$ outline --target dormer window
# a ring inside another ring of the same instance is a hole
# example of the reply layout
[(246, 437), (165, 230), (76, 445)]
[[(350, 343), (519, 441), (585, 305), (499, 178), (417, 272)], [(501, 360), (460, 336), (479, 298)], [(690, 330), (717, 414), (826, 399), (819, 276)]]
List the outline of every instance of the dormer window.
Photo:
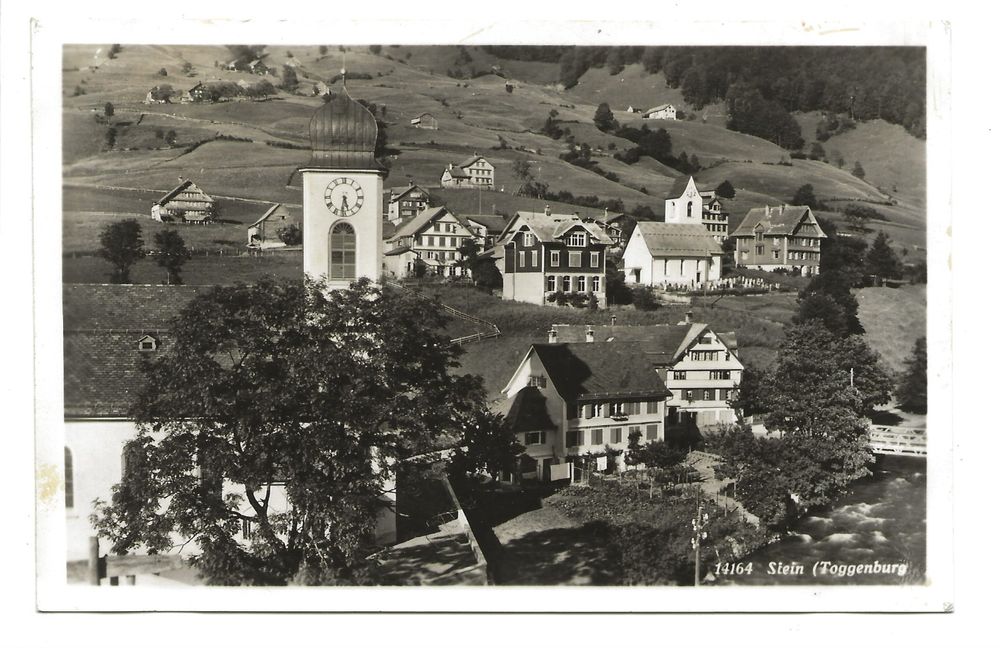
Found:
[(585, 247), (587, 243), (586, 238), (586, 234), (582, 232), (574, 232), (569, 236), (567, 245), (574, 247)]
[(151, 352), (156, 351), (159, 345), (157, 339), (150, 335), (146, 335), (138, 340), (138, 350), (141, 352)]
[(534, 234), (526, 231), (523, 235), (523, 245), (527, 247), (534, 246), (536, 242), (536, 238)]

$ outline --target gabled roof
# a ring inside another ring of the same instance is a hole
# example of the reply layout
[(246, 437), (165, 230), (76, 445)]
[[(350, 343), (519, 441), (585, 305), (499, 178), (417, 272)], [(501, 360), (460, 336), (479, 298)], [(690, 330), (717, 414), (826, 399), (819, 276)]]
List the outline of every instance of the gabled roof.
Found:
[(505, 227), (503, 233), (513, 231), (515, 225), (525, 224), (543, 244), (554, 242), (573, 228), (579, 226), (586, 230), (597, 242), (609, 245), (613, 242), (602, 229), (594, 223), (586, 223), (578, 216), (574, 214), (546, 214), (542, 212), (534, 212), (518, 211)]
[(561, 397), (568, 402), (603, 400), (611, 398), (663, 398), (667, 396), (667, 391), (639, 344), (626, 343), (610, 344), (584, 343), (533, 344), (530, 351), (536, 354)]
[(546, 398), (537, 387), (529, 386), (521, 389), (510, 402), (510, 406), (505, 416), (506, 422), (513, 433), (546, 430), (554, 430), (558, 427), (552, 422), (546, 407)]
[(507, 219), (499, 215), (474, 215), (465, 217), (468, 221), (485, 226), (489, 234), (498, 234), (502, 232), (507, 223)]
[(391, 187), (389, 189), (390, 198), (389, 202), (394, 202), (399, 200), (409, 193), (414, 190), (418, 190), (429, 196), (429, 192), (418, 185), (413, 184), (405, 186)]
[(394, 239), (414, 235), (420, 231), (427, 225), (437, 218), (446, 213), (450, 213), (446, 207), (428, 207), (415, 216), (410, 220), (400, 225), (392, 237)]
[[(751, 209), (744, 218), (741, 224), (732, 232), (731, 236), (753, 236), (758, 223), (762, 226), (762, 231), (765, 236), (782, 235), (792, 235), (803, 220), (812, 215), (809, 206), (793, 206), (784, 205), (777, 207), (760, 207)], [(816, 224), (820, 238), (827, 238), (817, 223)]]
[(649, 114), (671, 107), (669, 108), (675, 107), (671, 104), (667, 103), (648, 109), (644, 114)]
[(406, 245), (397, 247), (389, 251), (384, 253), (384, 256), (395, 256), (403, 254), (411, 251), (410, 246)]
[(453, 178), (468, 178), (471, 176), (463, 168), (457, 165), (450, 166), (444, 170)]
[(637, 237), (639, 231), (652, 257), (705, 257), (723, 254), (720, 245), (702, 224), (672, 223), (645, 221), (640, 221), (631, 235)]
[[(636, 326), (586, 325), (553, 325), (559, 342), (578, 343), (585, 341), (588, 329), (594, 333), (594, 344), (608, 343), (612, 342), (637, 344), (655, 366), (672, 365), (705, 334), (713, 331), (704, 323), (682, 323), (674, 325), (640, 325)], [(716, 333), (716, 335), (729, 350), (737, 350), (735, 332)]]
[(127, 415), (132, 396), (142, 383), (141, 361), (150, 358), (150, 352), (140, 352), (137, 341), (146, 335), (152, 335), (160, 342), (153, 356), (169, 348), (173, 341), (170, 332), (174, 317), (200, 292), (198, 288), (187, 286), (131, 285), (80, 285), (68, 284), (63, 287), (64, 364), (65, 416), (94, 417), (122, 417)]
[[(685, 192), (688, 186), (689, 182), (693, 182), (693, 177), (687, 175), (676, 178), (666, 196), (667, 199), (675, 199), (681, 197)], [(695, 184), (695, 189), (697, 192), (697, 187)]]
[[(275, 203), (256, 221), (249, 227), (254, 227), (267, 220), (282, 206), (280, 203)], [(287, 217), (287, 211), (286, 214)]]
[(463, 168), (470, 166), (477, 161), (481, 159), (488, 162), (483, 156), (479, 155), (474, 155), (467, 158), (461, 162), (456, 165), (457, 166)]
[(214, 200), (206, 193), (189, 180), (182, 180), (180, 184), (166, 194), (158, 201), (154, 203), (163, 206), (184, 191), (189, 189), (201, 193), (208, 202), (214, 202)]

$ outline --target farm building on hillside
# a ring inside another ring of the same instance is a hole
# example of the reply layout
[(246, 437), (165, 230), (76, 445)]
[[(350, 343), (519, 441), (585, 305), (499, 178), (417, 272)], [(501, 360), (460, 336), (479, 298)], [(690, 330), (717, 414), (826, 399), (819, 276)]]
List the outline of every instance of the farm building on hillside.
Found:
[(449, 164), (442, 174), (441, 181), (441, 187), (476, 188), (490, 190), (494, 189), (494, 166), (483, 157), (478, 155), (474, 155), (458, 164)]
[(819, 274), (822, 239), (826, 238), (809, 206), (782, 206), (776, 208), (768, 207), (754, 208), (750, 210), (739, 227), (734, 230), (732, 236), (737, 240), (734, 255), (737, 266), (770, 271), (782, 269), (808, 276)]
[(660, 287), (665, 289), (694, 290), (709, 286), (720, 279), (722, 250), (719, 245), (703, 226), (697, 223), (664, 223), (640, 221), (636, 225), (626, 246), (622, 260), (626, 283)]
[(506, 421), (524, 449), (517, 472), (518, 478), (545, 481), (573, 478), (573, 466), (584, 454), (604, 452), (606, 446), (625, 452), (631, 435), (644, 442), (664, 439), (663, 404), (668, 392), (647, 356), (638, 344), (626, 342), (610, 343), (572, 343), (532, 344), (502, 392), (507, 398)]
[(584, 222), (578, 215), (554, 214), (547, 207), (544, 213), (519, 211), (508, 223), (500, 237), (504, 258), (500, 268), (503, 278), (503, 298), (542, 305), (550, 303), (549, 298), (557, 299), (559, 294), (592, 294), (600, 307), (606, 306), (605, 263), (607, 250), (612, 242), (597, 224)]
[(650, 119), (673, 120), (677, 120), (676, 109), (672, 104), (664, 104), (649, 109), (642, 115), (643, 119)]
[(279, 229), (287, 222), (289, 215), (287, 208), (279, 203), (275, 203), (256, 221), (247, 228), (247, 247), (251, 248), (260, 249), (275, 247), (282, 247), (287, 244), (278, 237)]
[(386, 209), (385, 217), (387, 221), (397, 226), (403, 221), (414, 217), (423, 211), (429, 206), (430, 198), (429, 192), (421, 187), (412, 183), (406, 186), (392, 187), (387, 191), (383, 192), (384, 196), (383, 203)]
[(169, 85), (163, 86), (157, 85), (149, 90), (144, 101), (145, 104), (162, 104), (171, 103), (170, 99), (173, 93), (172, 89)]
[(410, 127), (434, 130), (438, 130), (438, 121), (430, 112), (425, 112), (420, 115), (410, 120)]
[(701, 223), (720, 244), (728, 235), (728, 213), (722, 210), (722, 203), (713, 191), (700, 191), (691, 176), (682, 176), (675, 181), (665, 200), (665, 210), (664, 223)]
[(187, 223), (204, 223), (214, 220), (218, 213), (215, 200), (192, 182), (183, 178), (178, 178), (180, 184), (151, 206), (151, 219), (162, 222), (177, 220)]
[(183, 103), (211, 101), (211, 93), (209, 88), (200, 82), (182, 94), (181, 101)]

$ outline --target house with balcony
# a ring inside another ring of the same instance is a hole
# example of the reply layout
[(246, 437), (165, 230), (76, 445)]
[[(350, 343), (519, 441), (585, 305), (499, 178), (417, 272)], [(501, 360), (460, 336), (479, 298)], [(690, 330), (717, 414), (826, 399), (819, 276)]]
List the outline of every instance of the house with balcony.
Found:
[(488, 190), (493, 190), (495, 185), (494, 171), (495, 167), (481, 155), (474, 155), (457, 164), (450, 163), (441, 176), (441, 186), (449, 188), (466, 188)]
[(699, 223), (688, 223), (640, 221), (635, 226), (624, 251), (622, 262), (626, 283), (653, 286), (669, 290), (697, 290), (710, 287), (721, 278), (722, 250), (715, 238)]
[(400, 225), (403, 221), (413, 218), (428, 207), (430, 202), (430, 195), (428, 191), (412, 183), (406, 186), (392, 187), (387, 191), (383, 192), (383, 202), (386, 210), (385, 219), (394, 225)]
[(809, 207), (781, 205), (773, 208), (769, 206), (750, 209), (742, 223), (731, 233), (736, 242), (734, 257), (737, 266), (769, 271), (781, 269), (805, 276), (813, 276), (819, 274), (822, 239), (827, 238)]
[[(630, 434), (645, 442), (663, 439), (663, 405), (667, 390), (640, 346), (632, 343), (602, 344), (583, 342), (576, 343), (532, 344), (502, 391), (507, 398), (506, 420), (525, 449), (519, 461), (518, 476), (523, 479), (555, 480), (572, 478), (574, 462), (585, 455), (605, 454), (607, 447), (624, 452), (628, 448)], [(598, 465), (613, 461), (621, 462), (623, 455), (598, 459)]]
[(466, 240), (477, 240), (462, 218), (454, 215), (446, 207), (429, 207), (396, 229), (394, 233), (384, 241), (384, 269), (389, 276), (404, 277), (417, 273), (417, 265), (422, 265), (427, 273), (450, 277), (463, 276), (465, 271), (459, 264), (462, 258), (460, 249)]
[(736, 334), (732, 332), (717, 332), (704, 323), (691, 322), (689, 315), (684, 322), (671, 325), (634, 326), (598, 325), (552, 325), (548, 341), (573, 344), (592, 340), (596, 345), (609, 344), (637, 345), (655, 369), (668, 393), (665, 402), (664, 417), (667, 428), (693, 426), (703, 430), (736, 422), (736, 413), (731, 404), (741, 383), (744, 366), (739, 358)]
[(605, 265), (607, 250), (613, 242), (596, 223), (586, 222), (575, 214), (553, 214), (547, 206), (544, 212), (519, 211), (507, 224), (500, 236), (504, 259), (500, 268), (503, 279), (503, 298), (543, 305), (549, 303), (549, 297), (557, 293), (593, 293), (600, 307), (606, 306)]

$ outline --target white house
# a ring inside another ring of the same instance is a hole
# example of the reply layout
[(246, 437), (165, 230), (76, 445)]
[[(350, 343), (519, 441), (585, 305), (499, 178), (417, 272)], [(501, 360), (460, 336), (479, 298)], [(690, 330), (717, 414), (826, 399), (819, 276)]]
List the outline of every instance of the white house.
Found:
[(458, 265), (462, 258), (460, 249), (466, 240), (476, 241), (479, 248), (477, 238), (463, 219), (454, 215), (446, 207), (432, 207), (426, 209), (411, 220), (403, 224), (385, 242), (385, 272), (391, 276), (404, 277), (412, 275), (418, 263), (423, 264), (429, 273), (445, 276), (462, 276), (465, 270)]
[(495, 186), (494, 173), (495, 169), (494, 165), (480, 155), (475, 155), (457, 164), (449, 164), (441, 175), (441, 187), (470, 188), (477, 188), (491, 191)]
[(649, 109), (643, 114), (643, 119), (662, 119), (677, 120), (676, 109), (672, 104), (663, 104)]
[(723, 210), (722, 202), (713, 191), (705, 191), (699, 190), (692, 176), (682, 176), (675, 181), (665, 200), (664, 211), (664, 223), (701, 223), (720, 244), (728, 235), (728, 213)]
[(634, 229), (623, 254), (623, 266), (626, 283), (660, 287), (668, 289), (695, 290), (712, 284), (720, 279), (722, 250), (714, 238), (700, 223), (666, 223), (639, 221)]

